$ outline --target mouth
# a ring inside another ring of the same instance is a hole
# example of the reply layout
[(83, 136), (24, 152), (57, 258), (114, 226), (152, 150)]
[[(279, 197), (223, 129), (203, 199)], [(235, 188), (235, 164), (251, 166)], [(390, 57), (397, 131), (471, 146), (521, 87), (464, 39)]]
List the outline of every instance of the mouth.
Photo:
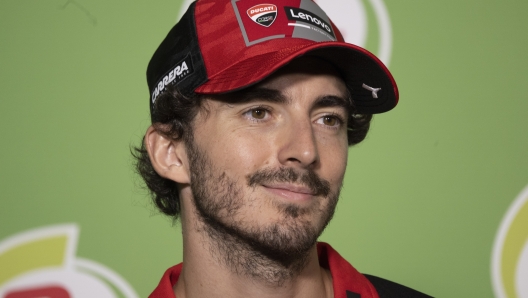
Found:
[(291, 184), (283, 183), (279, 183), (277, 184), (263, 184), (262, 186), (268, 191), (290, 202), (303, 202), (311, 200), (316, 195), (314, 191), (308, 187), (300, 185)]

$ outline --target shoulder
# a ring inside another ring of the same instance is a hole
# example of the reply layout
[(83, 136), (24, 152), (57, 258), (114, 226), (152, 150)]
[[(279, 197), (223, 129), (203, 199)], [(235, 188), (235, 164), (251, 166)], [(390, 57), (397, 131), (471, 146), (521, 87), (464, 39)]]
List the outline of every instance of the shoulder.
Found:
[(375, 288), (380, 298), (422, 298), (433, 297), (412, 289), (394, 282), (378, 277), (370, 275), (363, 274), (370, 282)]

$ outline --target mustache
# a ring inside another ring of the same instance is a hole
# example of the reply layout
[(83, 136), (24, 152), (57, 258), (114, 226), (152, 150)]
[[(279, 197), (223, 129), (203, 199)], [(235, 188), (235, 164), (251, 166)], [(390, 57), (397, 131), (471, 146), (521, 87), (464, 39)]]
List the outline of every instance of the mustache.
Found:
[(275, 182), (292, 183), (297, 183), (310, 188), (311, 192), (318, 196), (328, 197), (330, 193), (330, 182), (319, 177), (313, 170), (309, 169), (304, 172), (300, 173), (292, 168), (286, 168), (282, 167), (278, 169), (265, 169), (259, 170), (247, 176), (247, 182), (250, 187), (254, 187), (258, 185)]

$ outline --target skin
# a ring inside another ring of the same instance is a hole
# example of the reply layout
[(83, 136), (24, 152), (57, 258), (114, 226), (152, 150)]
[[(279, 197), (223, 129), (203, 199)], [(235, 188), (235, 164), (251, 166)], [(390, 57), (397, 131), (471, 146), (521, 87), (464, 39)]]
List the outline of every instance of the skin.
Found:
[[(215, 170), (236, 182), (243, 199), (236, 213), (225, 216), (219, 215), (224, 224), (238, 226), (242, 229), (257, 229), (279, 223), (285, 227), (307, 225), (320, 233), (325, 225), (322, 211), (331, 208), (329, 200), (315, 194), (303, 183), (285, 183), (273, 182), (251, 186), (247, 185), (246, 178), (257, 171), (267, 169), (290, 168), (301, 174), (310, 170), (329, 183), (330, 193), (339, 194), (345, 172), (348, 150), (346, 127), (347, 111), (344, 104), (347, 92), (345, 85), (339, 76), (325, 63), (314, 61), (299, 61), (291, 64), (254, 87), (273, 91), (280, 95), (280, 100), (261, 97), (237, 103), (228, 103), (212, 99), (205, 100), (203, 111), (198, 114), (194, 123), (194, 144), (213, 164)], [(333, 297), (332, 279), (329, 271), (319, 266), (315, 244), (308, 251), (302, 268), (291, 277), (278, 284), (256, 276), (249, 276), (228, 266), (218, 255), (217, 244), (205, 231), (204, 224), (197, 213), (190, 185), (192, 177), (188, 151), (183, 141), (170, 140), (151, 127), (147, 132), (145, 140), (151, 161), (156, 171), (165, 178), (178, 182), (182, 207), (181, 220), (184, 246), (184, 267), (174, 290), (177, 298), (219, 297)], [(294, 218), (280, 211), (281, 206), (295, 206), (305, 211)], [(281, 265), (270, 262), (270, 267)]]

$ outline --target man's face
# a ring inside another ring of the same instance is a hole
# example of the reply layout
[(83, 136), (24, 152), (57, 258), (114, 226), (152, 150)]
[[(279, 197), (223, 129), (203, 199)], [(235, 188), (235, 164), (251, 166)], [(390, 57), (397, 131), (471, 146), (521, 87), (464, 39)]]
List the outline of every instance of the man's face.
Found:
[(194, 140), (187, 145), (191, 170), (191, 186), (197, 213), (213, 237), (224, 237), (244, 243), (259, 252), (286, 265), (291, 261), (307, 252), (313, 245), (333, 215), (345, 171), (348, 151), (347, 136), (348, 101), (346, 88), (343, 82), (330, 67), (323, 63), (310, 60), (303, 62), (295, 62), (256, 86), (238, 95), (236, 100), (206, 100), (202, 111), (198, 114), (194, 124)]

